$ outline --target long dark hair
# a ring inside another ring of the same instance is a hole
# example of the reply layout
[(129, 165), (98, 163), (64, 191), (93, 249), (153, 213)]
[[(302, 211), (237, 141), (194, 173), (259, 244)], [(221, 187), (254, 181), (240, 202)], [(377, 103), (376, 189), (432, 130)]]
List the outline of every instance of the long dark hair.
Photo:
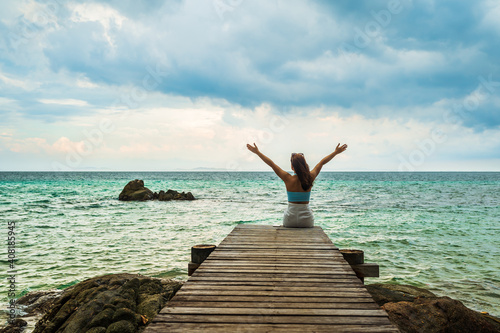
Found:
[(313, 184), (313, 180), (310, 172), (309, 167), (305, 160), (304, 155), (300, 153), (296, 154), (294, 153), (291, 158), (291, 162), (295, 172), (297, 175), (301, 184), (303, 190), (306, 191), (310, 189)]

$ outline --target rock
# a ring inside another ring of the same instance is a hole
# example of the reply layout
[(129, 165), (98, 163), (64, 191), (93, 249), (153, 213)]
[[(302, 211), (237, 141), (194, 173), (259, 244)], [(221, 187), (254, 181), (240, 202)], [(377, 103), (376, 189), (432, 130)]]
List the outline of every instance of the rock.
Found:
[(104, 308), (101, 312), (94, 316), (92, 320), (90, 322), (89, 327), (106, 327), (110, 325), (113, 321), (113, 317), (115, 312), (113, 309), (108, 307), (109, 308)]
[[(86, 280), (66, 289), (54, 303), (52, 307), (38, 322), (33, 333), (50, 333), (54, 332), (71, 333), (101, 333), (118, 332), (122, 333), (139, 331), (144, 324), (141, 316), (146, 316), (150, 321), (182, 285), (179, 281), (157, 279), (144, 276), (143, 275), (123, 274), (105, 275)], [(147, 307), (141, 303), (154, 297), (159, 303), (154, 307)]]
[(162, 301), (161, 296), (155, 295), (149, 295), (145, 297), (144, 297), (138, 307), (138, 312), (139, 312), (145, 316), (148, 320), (150, 320), (161, 310), (162, 306)]
[(106, 333), (106, 328), (104, 327), (95, 327), (93, 328), (92, 328), (85, 333)]
[(15, 318), (17, 319), (12, 320), (7, 326), (1, 329), (0, 328), (0, 333), (20, 333), (24, 331), (27, 324), (28, 323), (24, 320), (19, 318)]
[(158, 196), (158, 200), (161, 201), (169, 201), (173, 199), (175, 197), (170, 193), (166, 193), (163, 190), (159, 192)]
[(7, 333), (28, 332), (32, 330), (36, 322), (51, 308), (58, 297), (62, 294), (63, 290), (49, 290), (47, 291), (36, 291), (30, 292), (18, 299), (16, 303), (20, 312), (17, 319), (9, 323), (4, 327), (0, 329), (0, 333)]
[(122, 191), (119, 196), (119, 200), (126, 201), (137, 201), (154, 200), (158, 199), (159, 201), (182, 200), (195, 200), (195, 198), (191, 192), (186, 193), (184, 192), (180, 193), (176, 191), (172, 190), (165, 191), (155, 192), (154, 193), (147, 188), (145, 188), (143, 180), (135, 180), (131, 181), (126, 185)]
[(135, 333), (136, 331), (134, 325), (130, 323), (131, 322), (125, 320), (121, 320), (112, 324), (107, 328), (106, 333)]
[(388, 302), (394, 302), (407, 301), (411, 302), (418, 297), (435, 297), (437, 296), (428, 290), (409, 285), (385, 284), (371, 284), (365, 286), (377, 304), (381, 306)]
[(152, 200), (154, 196), (153, 192), (144, 186), (143, 180), (135, 180), (131, 181), (126, 185), (122, 191), (119, 196), (119, 200), (126, 201), (139, 201)]
[(53, 305), (56, 300), (63, 292), (63, 290), (50, 290), (46, 291), (36, 291), (30, 292), (23, 296), (18, 299), (17, 304), (20, 305), (21, 310), (27, 314), (22, 316), (25, 317), (30, 316), (38, 314), (42, 314), (48, 311)]
[(133, 311), (127, 308), (121, 308), (117, 310), (116, 311), (113, 316), (112, 321), (115, 322), (123, 320), (125, 320), (138, 325), (138, 321), (137, 314)]
[(391, 322), (395, 323), (402, 333), (409, 332), (469, 332), (496, 333), (500, 332), (500, 324), (490, 321), (479, 313), (469, 309), (460, 302), (447, 297), (440, 297), (426, 298), (418, 298), (411, 302), (404, 301), (400, 302), (389, 302), (381, 307), (388, 313)]
[(500, 319), (471, 310), (466, 307), (460, 302), (447, 297), (439, 297), (427, 290), (409, 285), (383, 284), (372, 284), (365, 286), (376, 302), (387, 312), (392, 323), (398, 326), (400, 332), (500, 332)]

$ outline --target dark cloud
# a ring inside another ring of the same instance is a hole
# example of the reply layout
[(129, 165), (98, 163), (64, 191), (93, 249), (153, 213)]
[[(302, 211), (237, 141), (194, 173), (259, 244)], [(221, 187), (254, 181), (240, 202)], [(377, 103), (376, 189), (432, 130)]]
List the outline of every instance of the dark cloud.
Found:
[[(357, 105), (371, 106), (362, 110), (368, 118), (396, 112), (398, 117), (427, 118), (428, 114), (408, 113), (399, 110), (415, 110), (416, 106), (427, 106), (444, 99), (461, 99), (476, 89), (479, 75), (500, 74), (497, 56), (500, 50), (498, 32), (485, 28), (483, 20), (486, 14), (484, 2), (431, 1), (415, 2), (400, 0), (400, 11), (391, 14), (386, 23), (380, 23), (391, 1), (369, 1), (259, 2), (225, 2), (230, 9), (221, 14), (212, 2), (174, 1), (111, 1), (87, 2), (79, 5), (99, 6), (124, 19), (121, 24), (116, 17), (106, 21), (97, 13), (94, 18), (74, 20), (69, 6), (59, 12), (56, 29), (47, 26), (36, 40), (37, 48), (28, 49), (34, 61), (16, 60), (17, 53), (3, 41), (2, 71), (27, 77), (32, 70), (44, 71), (43, 65), (52, 73), (64, 72), (89, 78), (92, 82), (108, 86), (140, 86), (149, 69), (160, 63), (168, 74), (155, 89), (164, 93), (196, 98), (211, 97), (250, 107), (266, 102), (278, 106), (339, 106), (353, 110)], [(469, 115), (463, 124), (477, 128), (500, 125), (493, 107), (488, 107)], [(82, 97), (91, 103), (95, 92), (84, 91)], [(13, 27), (0, 23), (3, 37)], [(67, 91), (59, 88), (55, 94), (67, 99)], [(358, 46), (360, 35), (365, 34), (366, 46)], [(43, 92), (50, 92), (52, 88), (48, 85), (41, 88)]]

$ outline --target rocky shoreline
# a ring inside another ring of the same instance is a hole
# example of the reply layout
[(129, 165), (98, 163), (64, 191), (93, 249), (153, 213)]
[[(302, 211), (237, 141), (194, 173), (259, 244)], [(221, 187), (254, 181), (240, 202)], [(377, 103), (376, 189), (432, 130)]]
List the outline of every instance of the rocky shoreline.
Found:
[[(156, 315), (182, 286), (181, 281), (154, 278), (141, 275), (123, 273), (100, 276), (86, 280), (63, 290), (31, 292), (17, 300), (25, 314), (9, 325), (0, 329), (0, 333), (53, 333), (57, 332), (84, 333), (141, 333)], [(425, 289), (407, 285), (385, 284), (365, 285), (373, 298), (388, 314), (391, 321), (403, 332), (478, 332), (489, 333), (500, 332), (500, 319), (492, 316), (469, 309), (460, 302), (448, 297), (439, 297)]]
[[(131, 333), (142, 332), (154, 317), (159, 312), (182, 285), (181, 281), (154, 278), (136, 274), (121, 273), (95, 277), (81, 282), (62, 291), (31, 292), (20, 298), (17, 302), (24, 314), (5, 327), (0, 329), (0, 333), (53, 333), (57, 332), (78, 333)], [(36, 320), (36, 324), (28, 326), (28, 322)]]
[(445, 296), (440, 297), (425, 289), (409, 285), (385, 284), (372, 284), (366, 285), (367, 291), (371, 294), (373, 298), (388, 314), (390, 321), (398, 327), (401, 332), (415, 333), (420, 332), (472, 332), (491, 333), (500, 332), (500, 319), (483, 312), (479, 312), (469, 309), (459, 301)]

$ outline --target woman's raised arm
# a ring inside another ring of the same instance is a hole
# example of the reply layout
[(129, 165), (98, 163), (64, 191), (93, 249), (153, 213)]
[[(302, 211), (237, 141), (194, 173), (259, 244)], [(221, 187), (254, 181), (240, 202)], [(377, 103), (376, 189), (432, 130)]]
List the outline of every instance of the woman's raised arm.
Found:
[(313, 180), (318, 176), (323, 166), (329, 162), (337, 155), (343, 152), (348, 148), (347, 144), (343, 144), (341, 147), (339, 142), (334, 152), (328, 155), (321, 160), (314, 168), (311, 172), (311, 177), (312, 175)]
[(255, 143), (254, 144), (254, 145), (247, 144), (247, 148), (253, 153), (260, 157), (267, 165), (269, 165), (278, 176), (280, 178), (284, 181), (288, 180), (288, 178), (292, 176), (287, 172), (283, 170), (277, 165), (268, 157), (261, 153)]

